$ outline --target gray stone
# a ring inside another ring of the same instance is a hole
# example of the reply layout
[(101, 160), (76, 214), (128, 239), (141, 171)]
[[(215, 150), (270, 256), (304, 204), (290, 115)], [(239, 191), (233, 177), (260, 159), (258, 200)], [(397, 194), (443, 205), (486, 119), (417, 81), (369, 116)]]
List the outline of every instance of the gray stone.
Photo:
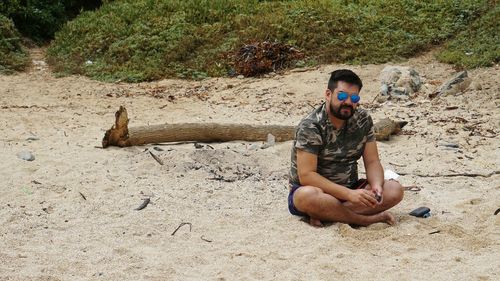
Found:
[(31, 161), (35, 160), (35, 156), (30, 152), (28, 151), (22, 151), (18, 153), (17, 156), (19, 158), (27, 161)]
[(482, 87), (481, 83), (478, 82), (478, 81), (474, 81), (471, 83), (471, 87), (475, 90), (482, 90)]
[(381, 89), (381, 95), (408, 95), (412, 94), (416, 92), (421, 88), (422, 84), (419, 74), (413, 68), (400, 66), (386, 66), (382, 71), (380, 75)]
[(387, 101), (389, 97), (388, 95), (384, 96), (381, 96), (377, 97), (377, 102), (379, 103), (383, 103)]
[(464, 91), (468, 88), (472, 81), (473, 80), (468, 77), (468, 75), (467, 71), (463, 71), (458, 73), (453, 77), (442, 84), (439, 88), (432, 96), (433, 97), (439, 96), (456, 95)]
[(260, 145), (258, 143), (254, 143), (248, 147), (248, 150), (258, 150)]
[(267, 142), (263, 144), (261, 148), (264, 149), (268, 148), (274, 145), (275, 145), (275, 136), (269, 133), (267, 136)]
[(386, 96), (389, 95), (389, 89), (388, 85), (383, 83), (383, 85), (382, 83), (380, 89), (380, 93), (382, 96)]

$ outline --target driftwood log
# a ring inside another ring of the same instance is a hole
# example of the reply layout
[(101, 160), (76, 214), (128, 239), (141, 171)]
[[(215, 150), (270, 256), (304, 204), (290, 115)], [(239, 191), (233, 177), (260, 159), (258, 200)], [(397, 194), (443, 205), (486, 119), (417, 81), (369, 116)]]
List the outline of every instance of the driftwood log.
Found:
[[(128, 128), (129, 119), (125, 107), (121, 106), (115, 114), (116, 119), (114, 124), (111, 129), (107, 130), (102, 141), (103, 148), (110, 146), (126, 147), (131, 146), (142, 145), (150, 143), (175, 142), (186, 141), (211, 142), (221, 142), (238, 140), (249, 141), (266, 141), (268, 134), (272, 134), (278, 142), (293, 140), (295, 132), (295, 126), (271, 125), (226, 124), (216, 123), (191, 123), (169, 124), (145, 126), (134, 127)], [(389, 135), (399, 132), (401, 126), (389, 120), (383, 119), (381, 124), (376, 123), (375, 126), (377, 140), (387, 139)]]
[(268, 134), (272, 134), (276, 141), (286, 141), (294, 138), (294, 126), (268, 125), (231, 124), (211, 123), (191, 123), (169, 124), (146, 126), (128, 128), (128, 121), (129, 121), (125, 107), (121, 106), (115, 115), (116, 119), (115, 124), (111, 129), (106, 131), (102, 144), (103, 148), (110, 146), (115, 146), (124, 147), (154, 143), (188, 141), (211, 142), (221, 142), (238, 140), (251, 141), (259, 141), (266, 140)]

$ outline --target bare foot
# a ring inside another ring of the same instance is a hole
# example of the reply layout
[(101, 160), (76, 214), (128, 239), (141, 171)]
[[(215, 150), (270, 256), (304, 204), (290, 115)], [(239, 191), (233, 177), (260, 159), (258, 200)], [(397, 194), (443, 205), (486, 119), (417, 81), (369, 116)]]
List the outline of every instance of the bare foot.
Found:
[(384, 222), (390, 225), (395, 225), (396, 221), (395, 217), (390, 212), (386, 211), (383, 212), (379, 214), (383, 217), (382, 218), (381, 222)]
[(323, 227), (323, 225), (321, 221), (317, 219), (311, 217), (309, 222), (311, 226), (318, 227)]

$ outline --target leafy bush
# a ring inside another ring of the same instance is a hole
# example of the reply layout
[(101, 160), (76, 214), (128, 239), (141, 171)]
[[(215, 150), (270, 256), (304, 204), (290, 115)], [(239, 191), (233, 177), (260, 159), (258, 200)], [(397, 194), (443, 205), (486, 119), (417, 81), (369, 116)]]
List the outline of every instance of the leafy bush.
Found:
[(490, 11), (478, 19), (465, 30), (461, 32), (452, 40), (446, 43), (444, 49), (437, 54), (438, 59), (444, 62), (454, 64), (460, 67), (472, 67), (491, 66), (500, 61), (500, 35), (499, 31), (500, 5), (493, 5)]
[(356, 1), (338, 0), (299, 0), (277, 1), (237, 0), (178, 0), (162, 1), (140, 0), (122, 0), (106, 3), (96, 12), (85, 12), (62, 28), (49, 49), (49, 61), (60, 73), (80, 73), (102, 80), (144, 81), (168, 77), (221, 76), (234, 71), (229, 58), (248, 42), (277, 42), (294, 46), (306, 55), (305, 64), (340, 62), (357, 63), (380, 63), (410, 57), (450, 38), (484, 13), (488, 6), (487, 0), (427, 0), (423, 1), (401, 0), (360, 0)]
[(0, 4), (0, 13), (13, 20), (18, 30), (24, 35), (38, 42), (46, 41), (52, 38), (57, 30), (59, 30), (64, 23), (79, 14), (82, 9), (95, 9), (101, 5), (102, 0), (12, 0), (3, 0)]
[(19, 34), (15, 28), (12, 21), (1, 15), (0, 16), (0, 73), (5, 74), (10, 74), (15, 71), (19, 71), (24, 69), (28, 66), (29, 62), (27, 51), (22, 48), (21, 43), (21, 39)]

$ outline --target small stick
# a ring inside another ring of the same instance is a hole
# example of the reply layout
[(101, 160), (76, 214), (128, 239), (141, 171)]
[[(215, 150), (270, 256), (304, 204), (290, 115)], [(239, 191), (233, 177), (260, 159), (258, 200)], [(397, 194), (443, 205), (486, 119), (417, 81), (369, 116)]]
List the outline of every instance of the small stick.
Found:
[(377, 93), (377, 94), (373, 99), (371, 102), (372, 105), (376, 100), (378, 97), (380, 93), (381, 92)]
[(500, 208), (498, 208), (494, 213), (494, 215), (496, 215), (500, 212)]
[(141, 210), (145, 208), (146, 208), (146, 207), (150, 202), (150, 198), (146, 198), (140, 206), (135, 209), (136, 210)]
[(412, 175), (422, 177), (457, 177), (461, 176), (468, 177), (491, 177), (491, 176), (496, 174), (500, 174), (500, 171), (495, 171), (488, 174), (467, 173), (444, 174), (413, 174), (409, 173), (399, 172), (399, 175)]
[(164, 165), (163, 161), (151, 151), (149, 151), (150, 155), (161, 165)]
[(79, 193), (84, 200), (87, 200), (83, 193), (79, 192)]
[(441, 233), (440, 232), (440, 230), (438, 230), (428, 233), (432, 235), (433, 234)]
[(189, 229), (191, 233), (192, 228), (192, 224), (189, 222), (182, 222), (173, 232), (171, 235), (172, 236), (174, 236), (179, 229), (183, 226), (185, 225), (189, 225)]
[(204, 238), (203, 234), (200, 238), (201, 238), (201, 240), (205, 241), (210, 243), (214, 241), (211, 240), (207, 240), (209, 239)]
[(408, 165), (391, 162), (389, 162), (389, 164), (396, 166), (402, 167), (406, 167)]
[(413, 185), (414, 186), (405, 186), (404, 189), (408, 191), (414, 191), (416, 192), (421, 191), (421, 188), (417, 186)]

